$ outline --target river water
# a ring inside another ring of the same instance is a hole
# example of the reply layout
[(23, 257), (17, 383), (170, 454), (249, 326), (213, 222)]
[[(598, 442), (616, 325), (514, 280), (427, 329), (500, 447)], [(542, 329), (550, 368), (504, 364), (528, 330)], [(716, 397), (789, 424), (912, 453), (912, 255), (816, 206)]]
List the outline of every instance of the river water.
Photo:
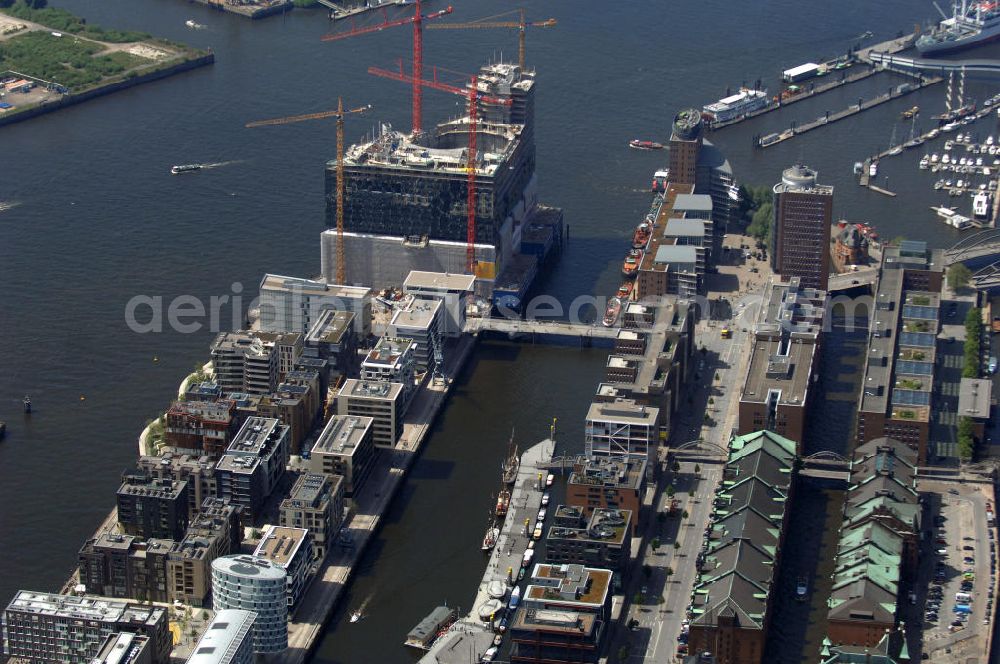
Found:
[[(373, 104), (372, 116), (348, 119), (347, 138), (357, 138), (379, 122), (409, 125), (408, 87), (367, 75), (369, 65), (391, 66), (410, 51), (410, 31), (398, 29), (339, 43), (319, 42), (328, 24), (322, 12), (297, 11), (255, 23), (179, 0), (63, 0), (55, 3), (104, 26), (141, 30), (215, 50), (217, 64), (0, 130), (0, 201), (16, 205), (0, 213), (0, 417), (8, 421), (8, 437), (0, 446), (0, 601), (21, 587), (58, 588), (75, 563), (77, 549), (112, 505), (119, 475), (135, 459), (137, 433), (167, 405), (183, 375), (206, 358), (212, 331), (136, 334), (124, 322), (129, 298), (230, 295), (253, 296), (264, 271), (306, 276), (319, 273), (319, 235), (324, 226), (323, 163), (334, 155), (334, 126), (323, 122), (250, 130), (242, 126), (251, 120), (330, 109), (341, 94), (349, 106)], [(613, 291), (630, 232), (649, 205), (648, 182), (665, 155), (631, 151), (625, 145), (633, 137), (665, 140), (675, 110), (717, 99), (730, 87), (762, 77), (773, 89), (777, 71), (844, 52), (867, 29), (883, 40), (935, 14), (930, 2), (833, 3), (795, 0), (617, 3), (613, 6), (559, 0), (522, 2), (531, 18), (557, 17), (558, 27), (528, 34), (528, 60), (539, 72), (536, 110), (539, 184), (543, 201), (564, 207), (573, 238), (545, 289), (560, 298)], [(400, 643), (409, 629), (438, 602), (467, 605), (483, 567), (478, 551), (490, 490), (512, 426), (523, 445), (543, 437), (554, 415), (567, 450), (582, 447), (582, 422), (607, 351), (486, 343), (462, 376), (461, 390), (449, 405), (351, 590), (352, 603), (371, 595), (371, 619), (348, 630), (337, 619), (318, 650), (318, 662), (408, 662)], [(916, 171), (916, 153), (884, 163), (880, 176), (901, 196), (891, 199), (861, 189), (852, 181), (851, 164), (889, 144), (894, 123), (900, 141), (911, 127), (897, 120), (900, 111), (918, 103), (925, 115), (943, 109), (944, 87), (940, 85), (765, 151), (753, 151), (750, 138), (881, 92), (896, 79), (879, 77), (712, 136), (731, 159), (739, 181), (770, 185), (791, 162), (802, 158), (836, 189), (837, 216), (874, 223), (886, 238), (906, 234), (945, 247), (958, 236), (932, 218), (931, 174)], [(487, 57), (517, 53), (513, 31), (427, 31), (424, 62), (470, 72)], [(499, 0), (469, 0), (458, 5), (452, 20), (472, 20), (510, 9)], [(455, 98), (428, 90), (424, 95), (427, 123), (460, 111)], [(193, 161), (225, 164), (189, 177), (169, 177), (169, 165)], [(839, 431), (822, 430), (814, 444), (842, 448)], [(22, 418), (19, 399), (29, 392), (36, 414)], [(986, 83), (970, 82), (966, 91), (982, 98)], [(209, 26), (198, 32), (184, 28), (187, 18)], [(990, 117), (975, 132), (995, 131)]]

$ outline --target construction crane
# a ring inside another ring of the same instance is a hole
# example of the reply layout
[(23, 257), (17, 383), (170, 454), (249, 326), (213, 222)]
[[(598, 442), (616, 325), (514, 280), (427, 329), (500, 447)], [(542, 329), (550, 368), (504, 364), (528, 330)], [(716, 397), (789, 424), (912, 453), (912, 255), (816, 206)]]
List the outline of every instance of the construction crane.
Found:
[[(525, 17), (525, 10), (522, 8), (471, 22), (453, 23), (439, 23), (427, 26), (431, 29), (519, 29), (519, 65), (522, 71), (525, 71), (526, 49), (526, 28), (531, 27), (537, 27), (541, 28), (554, 27), (557, 23), (556, 19), (552, 18), (540, 21), (526, 22)], [(520, 12), (520, 21), (496, 21), (492, 20)]]
[(248, 128), (289, 124), (303, 121), (323, 119), (333, 117), (337, 118), (336, 129), (337, 153), (336, 178), (336, 224), (337, 238), (336, 242), (337, 270), (336, 276), (338, 284), (344, 284), (346, 280), (343, 232), (344, 232), (344, 221), (343, 217), (344, 207), (344, 116), (348, 114), (362, 113), (372, 108), (370, 104), (353, 109), (343, 110), (342, 98), (338, 98), (338, 106), (336, 110), (250, 122), (244, 125)]
[(437, 75), (437, 68), (433, 68), (433, 80), (416, 79), (404, 72), (401, 62), (399, 72), (372, 67), (367, 71), (371, 74), (398, 81), (411, 83), (415, 86), (423, 86), (463, 96), (469, 100), (469, 146), (467, 152), (467, 242), (466, 271), (470, 274), (475, 274), (475, 246), (476, 190), (477, 126), (478, 104), (480, 100), (487, 103), (509, 106), (513, 103), (511, 98), (500, 98), (482, 94), (478, 90), (478, 77), (474, 75), (470, 77), (470, 84), (464, 88), (439, 81)]
[[(413, 23), (413, 31), (412, 78), (416, 81), (422, 80), (422, 31), (423, 21), (436, 19), (451, 13), (454, 9), (450, 6), (440, 10), (426, 15), (422, 14), (422, 0), (416, 0), (414, 16), (389, 21), (387, 12), (383, 8), (383, 23), (362, 27), (353, 27), (343, 32), (327, 34), (322, 37), (321, 41), (334, 41), (381, 31), (387, 28)], [(422, 129), (422, 95), (421, 86), (414, 81), (412, 91), (412, 133), (416, 136)]]

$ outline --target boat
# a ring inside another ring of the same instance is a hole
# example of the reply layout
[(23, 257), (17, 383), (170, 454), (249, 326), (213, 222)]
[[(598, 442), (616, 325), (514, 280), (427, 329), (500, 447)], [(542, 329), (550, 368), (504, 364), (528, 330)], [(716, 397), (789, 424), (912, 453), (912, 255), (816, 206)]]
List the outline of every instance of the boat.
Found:
[(349, 621), (351, 623), (356, 623), (360, 621), (364, 617), (362, 612), (359, 608), (351, 613)]
[(756, 90), (742, 87), (738, 93), (723, 98), (716, 102), (703, 106), (704, 113), (710, 116), (714, 122), (720, 123), (735, 119), (766, 107), (771, 103), (766, 90)]
[(515, 586), (511, 593), (508, 605), (511, 609), (515, 609), (519, 604), (521, 597), (521, 590), (519, 586)]
[(996, 2), (988, 0), (975, 1), (962, 0), (953, 4), (953, 13), (951, 17), (945, 17), (935, 28), (918, 38), (915, 45), (921, 55), (935, 55), (953, 52), (995, 40), (1000, 38), (1000, 8)]
[(869, 164), (869, 171), (868, 173), (870, 178), (873, 178), (877, 176), (878, 166), (878, 161), (874, 161)]
[(495, 510), (495, 515), (500, 518), (506, 516), (509, 508), (511, 494), (508, 489), (502, 489), (498, 495)]
[(924, 170), (928, 169), (929, 167), (929, 159), (925, 157), (926, 158), (922, 158), (918, 164), (919, 169)]
[(960, 126), (959, 123), (952, 121), (953, 122), (948, 122), (942, 126), (940, 128), (942, 132), (952, 132)]
[(623, 264), (622, 272), (624, 277), (629, 278), (634, 278), (637, 274), (644, 255), (644, 251), (640, 249), (631, 249)]
[(457, 619), (457, 610), (444, 606), (438, 606), (415, 626), (407, 635), (404, 645), (422, 650), (428, 650), (433, 643)]
[(928, 139), (932, 139), (937, 138), (940, 134), (940, 130), (938, 129), (932, 129), (932, 130), (928, 132), (927, 137)]
[(632, 247), (638, 249), (644, 249), (646, 246), (651, 234), (651, 228), (649, 224), (643, 221), (636, 229), (633, 235), (632, 243)]
[(905, 110), (900, 114), (903, 119), (910, 119), (916, 116), (919, 112), (919, 106), (913, 106), (912, 108)]
[(853, 169), (854, 169), (854, 174), (856, 175), (860, 175), (863, 171), (864, 167), (862, 162), (858, 161), (859, 162), (855, 162)]
[(204, 165), (198, 164), (188, 164), (184, 165), (175, 165), (171, 167), (171, 174), (181, 174), (190, 172), (194, 172), (202, 169)]
[(894, 156), (898, 155), (902, 153), (904, 148), (900, 145), (897, 145), (889, 150), (887, 153), (890, 156)]
[(508, 453), (502, 465), (502, 482), (507, 485), (513, 485), (516, 481), (518, 473), (520, 461), (517, 447), (514, 443), (514, 432), (512, 428), (511, 436), (508, 447)]
[(186, 27), (193, 29), (203, 29), (207, 26), (200, 24), (193, 20), (190, 19), (185, 22)]
[(605, 327), (613, 327), (617, 321), (621, 312), (622, 304), (621, 300), (617, 297), (612, 297), (609, 301), (602, 322)]
[(30, 398), (27, 394), (23, 399), (23, 408), (25, 414), (31, 414), (32, 410), (32, 403)]
[(619, 288), (616, 294), (616, 296), (624, 302), (630, 299), (631, 294), (634, 286), (634, 282), (629, 281), (625, 281)]
[(797, 581), (796, 588), (796, 599), (799, 601), (804, 601), (807, 597), (808, 586), (806, 577), (799, 577)]
[(931, 209), (935, 211), (939, 217), (947, 224), (959, 230), (966, 229), (973, 225), (972, 220), (965, 216), (957, 213), (954, 208), (950, 208), (943, 206), (932, 206)]
[(669, 181), (669, 169), (664, 169), (662, 170), (658, 170), (654, 172), (652, 184), (652, 192), (655, 193), (663, 192), (666, 190), (666, 186)]
[(496, 526), (495, 520), (491, 522), (484, 536), (482, 544), (482, 550), (485, 552), (491, 551), (495, 546), (498, 540), (500, 533), (500, 528)]
[(643, 150), (656, 150), (663, 149), (664, 145), (657, 142), (647, 140), (633, 139), (628, 143), (631, 148)]

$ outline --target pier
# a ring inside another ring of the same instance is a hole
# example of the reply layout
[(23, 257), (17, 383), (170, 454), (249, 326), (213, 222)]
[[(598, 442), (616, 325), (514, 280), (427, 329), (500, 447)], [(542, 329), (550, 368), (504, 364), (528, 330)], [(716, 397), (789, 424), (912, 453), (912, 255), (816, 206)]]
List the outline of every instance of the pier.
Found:
[(251, 19), (257, 19), (288, 11), (294, 7), (292, 0), (260, 0), (251, 4), (232, 4), (218, 0), (194, 0), (194, 1), (217, 10), (231, 13)]
[(400, 7), (412, 4), (412, 0), (398, 0), (376, 1), (373, 5), (368, 3), (353, 7), (346, 7), (331, 0), (316, 0), (319, 4), (329, 9), (329, 15), (330, 19), (335, 21), (350, 18), (364, 14), (368, 12), (395, 6)]
[[(453, 624), (431, 647), (427, 654), (420, 660), (420, 664), (466, 664), (471, 661), (480, 661), (481, 656), (492, 644), (494, 637), (489, 620), (480, 619), (480, 607), (494, 600), (502, 607), (498, 612), (505, 611), (510, 592), (517, 583), (516, 577), (522, 564), (522, 558), (530, 541), (530, 533), (525, 532), (525, 520), (532, 528), (540, 508), (544, 484), (538, 479), (546, 476), (545, 467), (552, 459), (556, 445), (555, 440), (547, 439), (525, 451), (521, 458), (517, 477), (510, 501), (510, 508), (497, 543), (491, 555), (471, 608), (468, 613)], [(495, 591), (500, 585), (504, 590), (503, 596), (495, 598), (496, 592), (491, 593), (491, 585)], [(533, 569), (534, 561), (528, 567)], [(554, 504), (549, 508), (554, 512)]]
[(922, 78), (912, 83), (905, 83), (893, 88), (888, 92), (866, 101), (861, 99), (860, 103), (834, 113), (829, 113), (814, 120), (801, 125), (794, 125), (785, 131), (761, 137), (757, 140), (757, 145), (761, 148), (767, 148), (797, 136), (855, 115), (934, 84), (940, 83), (944, 79), (940, 77), (933, 77), (929, 78)]
[[(356, 565), (376, 531), (427, 437), (430, 428), (451, 391), (453, 381), (450, 377), (441, 384), (435, 384), (428, 378), (415, 397), (405, 417), (402, 434), (394, 449), (381, 452), (367, 481), (353, 498), (354, 506), (341, 531), (339, 546), (333, 548), (317, 573), (289, 625), (288, 648), (274, 660), (283, 664), (304, 664), (321, 637), (325, 626), (333, 613)], [(476, 342), (473, 337), (464, 335), (446, 357), (445, 375), (453, 378), (464, 365)]]

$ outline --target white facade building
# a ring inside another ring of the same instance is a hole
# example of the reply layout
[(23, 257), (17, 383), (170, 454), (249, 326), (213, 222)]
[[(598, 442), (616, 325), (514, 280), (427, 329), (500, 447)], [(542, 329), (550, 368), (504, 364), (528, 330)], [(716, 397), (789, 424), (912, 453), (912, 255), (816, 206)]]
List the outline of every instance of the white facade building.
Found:
[(235, 609), (255, 612), (257, 616), (253, 626), (253, 651), (262, 654), (282, 652), (288, 646), (287, 624), (288, 605), (286, 595), (286, 573), (284, 569), (264, 559), (246, 555), (218, 557), (212, 564), (212, 580), (213, 602), (216, 610)]
[(254, 611), (225, 609), (217, 612), (186, 664), (252, 664), (254, 660), (253, 643), (253, 628), (257, 615)]

